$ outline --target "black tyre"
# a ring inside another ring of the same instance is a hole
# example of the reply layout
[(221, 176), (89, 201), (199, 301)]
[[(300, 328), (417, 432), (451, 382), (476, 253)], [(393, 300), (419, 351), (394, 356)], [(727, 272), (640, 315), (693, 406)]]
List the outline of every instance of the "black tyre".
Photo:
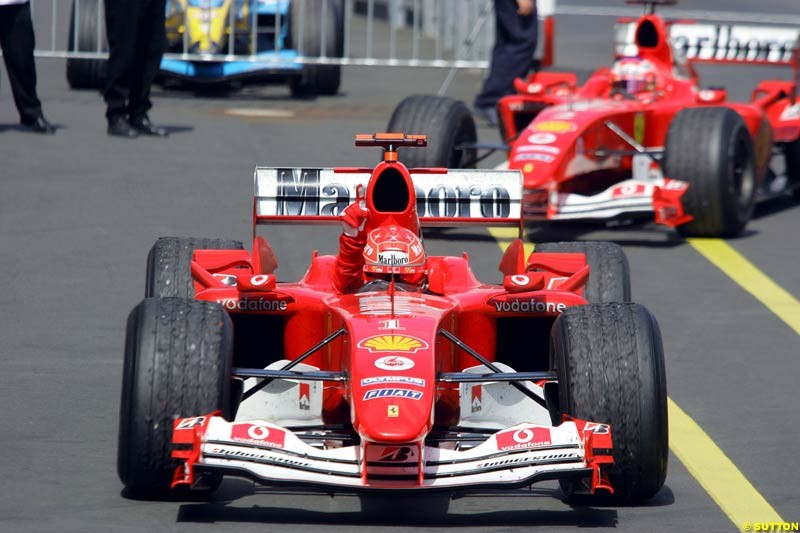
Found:
[[(207, 414), (220, 409), (228, 419), (233, 418), (231, 396), (232, 328), (230, 317), (218, 304), (182, 298), (147, 298), (132, 310), (127, 323), (118, 448), (118, 476), (133, 497), (156, 498), (170, 496), (169, 486), (177, 463), (170, 457), (173, 422), (176, 418)], [(216, 488), (221, 478), (209, 480), (210, 489)]]
[[(69, 51), (90, 52), (108, 52), (108, 45), (103, 21), (102, 0), (73, 0), (70, 21), (67, 46)], [(74, 89), (101, 89), (105, 86), (107, 61), (103, 59), (87, 59), (67, 58), (66, 63), (66, 74), (69, 86)], [(77, 30), (77, 40), (76, 37), (76, 4), (78, 5)], [(100, 23), (100, 45), (98, 48), (98, 23)]]
[(470, 111), (463, 102), (451, 98), (429, 95), (414, 95), (404, 99), (393, 112), (386, 131), (410, 134), (425, 134), (428, 138), (427, 148), (406, 149), (400, 152), (400, 160), (410, 168), (440, 167), (449, 168), (464, 168), (473, 164), (477, 150), (464, 146), (473, 145), (478, 141), (474, 119)]
[[(557, 318), (551, 332), (551, 358), (558, 375), (559, 412), (582, 419), (611, 425), (614, 463), (607, 470), (615, 494), (597, 493), (589, 500), (631, 504), (640, 503), (654, 496), (664, 484), (667, 472), (668, 450), (667, 396), (662, 341), (657, 323), (649, 311), (639, 304), (590, 304), (569, 309)], [(579, 500), (587, 495), (585, 481), (562, 480), (561, 487), (568, 499)]]
[[(323, 55), (333, 58), (343, 57), (344, 39), (343, 14), (338, 2), (334, 0), (292, 0), (290, 7), (290, 47), (295, 48), (305, 56), (312, 57), (319, 57)], [(294, 97), (309, 97), (317, 95), (336, 95), (341, 84), (341, 65), (316, 65), (308, 64), (303, 66), (301, 74), (290, 79), (290, 90)]]
[(195, 293), (191, 271), (191, 262), (194, 249), (222, 249), (239, 250), (244, 249), (242, 242), (232, 240), (204, 238), (163, 237), (158, 239), (149, 252), (147, 260), (145, 297), (172, 297), (193, 298)]
[(609, 242), (588, 242), (576, 241), (570, 242), (541, 243), (535, 245), (535, 252), (585, 253), (590, 269), (589, 279), (584, 289), (584, 295), (589, 303), (631, 302), (630, 267), (624, 251), (619, 245)]
[(793, 196), (796, 201), (800, 201), (800, 139), (783, 145), (785, 160), (786, 173), (789, 181), (789, 187), (791, 187)]
[(682, 198), (686, 213), (694, 216), (694, 220), (677, 228), (681, 235), (703, 237), (729, 237), (739, 235), (752, 216), (756, 186), (755, 158), (752, 138), (741, 116), (731, 109), (723, 107), (685, 108), (673, 118), (667, 135), (663, 167), (665, 176), (689, 182), (689, 188)]

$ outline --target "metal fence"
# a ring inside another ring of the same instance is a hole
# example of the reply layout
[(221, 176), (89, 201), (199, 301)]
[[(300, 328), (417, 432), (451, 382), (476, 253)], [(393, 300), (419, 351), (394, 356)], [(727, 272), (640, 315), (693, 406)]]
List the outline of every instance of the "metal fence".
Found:
[[(170, 45), (164, 58), (198, 62), (219, 62), (242, 61), (269, 64), (314, 64), (486, 68), (494, 40), (493, 0), (169, 0), (167, 10), (167, 30)], [(103, 0), (31, 0), (37, 42), (36, 57), (84, 59), (103, 59), (107, 57), (103, 4)], [(210, 28), (212, 18), (224, 17), (223, 27), (224, 35), (212, 47), (198, 47), (199, 37), (192, 35), (192, 22), (203, 18), (196, 26)], [(541, 24), (555, 14), (555, 0), (537, 0)]]

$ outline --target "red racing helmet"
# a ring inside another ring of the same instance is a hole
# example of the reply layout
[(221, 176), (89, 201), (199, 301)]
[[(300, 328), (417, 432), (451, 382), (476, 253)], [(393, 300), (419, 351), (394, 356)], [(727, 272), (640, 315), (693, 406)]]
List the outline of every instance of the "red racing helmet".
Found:
[(641, 92), (651, 90), (655, 85), (658, 72), (656, 67), (651, 61), (635, 57), (622, 57), (615, 62), (611, 71), (613, 87), (617, 89), (621, 89), (631, 94), (635, 94)]
[(424, 248), (418, 236), (413, 232), (401, 226), (393, 225), (389, 225), (376, 228), (368, 233), (366, 245), (364, 247), (364, 271), (369, 273), (406, 275), (413, 274), (423, 274), (426, 267), (426, 256)]

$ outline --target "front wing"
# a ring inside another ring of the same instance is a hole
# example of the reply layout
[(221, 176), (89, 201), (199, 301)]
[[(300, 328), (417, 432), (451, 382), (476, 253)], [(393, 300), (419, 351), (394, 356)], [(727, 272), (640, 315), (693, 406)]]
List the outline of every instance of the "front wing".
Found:
[(358, 445), (327, 448), (310, 446), (290, 430), (265, 421), (229, 422), (213, 414), (200, 417), (177, 419), (174, 426), (172, 457), (183, 462), (176, 470), (172, 486), (195, 484), (196, 474), (212, 472), (248, 477), (264, 485), (292, 485), (324, 490), (363, 491), (396, 490), (449, 490), (456, 491), (521, 487), (544, 479), (585, 478), (591, 482), (586, 486), (592, 493), (599, 488), (613, 492), (603, 470), (611, 462), (611, 431), (608, 425), (570, 419), (555, 427), (532, 424), (519, 424), (492, 434), (481, 444), (465, 449), (429, 446), (422, 443), (394, 444), (362, 443)]
[(653, 214), (656, 223), (671, 226), (677, 226), (691, 221), (693, 217), (685, 213), (681, 200), (688, 186), (686, 182), (662, 178), (648, 182), (632, 179), (620, 182), (592, 196), (564, 192), (550, 193), (546, 190), (525, 190), (523, 194), (523, 216), (528, 220), (562, 220), (609, 219), (640, 214)]

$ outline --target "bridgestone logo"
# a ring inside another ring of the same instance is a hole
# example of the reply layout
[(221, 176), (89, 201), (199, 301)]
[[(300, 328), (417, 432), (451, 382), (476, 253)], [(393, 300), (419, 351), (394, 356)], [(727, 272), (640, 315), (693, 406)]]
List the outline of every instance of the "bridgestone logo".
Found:
[(228, 450), (220, 448), (213, 448), (210, 453), (224, 456), (226, 458), (233, 458), (250, 459), (277, 463), (294, 466), (310, 466), (308, 462), (299, 461), (284, 457), (260, 453), (255, 451), (233, 450)]
[(565, 311), (567, 307), (565, 303), (547, 302), (539, 301), (532, 298), (528, 300), (498, 301), (494, 301), (497, 312), (514, 313), (561, 313)]
[(286, 311), (288, 306), (288, 302), (283, 300), (260, 298), (256, 299), (252, 298), (242, 298), (238, 299), (230, 298), (217, 300), (216, 302), (222, 305), (226, 310), (233, 311), (240, 311), (271, 312)]
[(555, 454), (539, 458), (522, 457), (505, 459), (476, 464), (476, 468), (483, 469), (496, 467), (517, 465), (522, 466), (534, 466), (546, 462), (556, 460), (565, 460), (573, 458), (575, 454)]

